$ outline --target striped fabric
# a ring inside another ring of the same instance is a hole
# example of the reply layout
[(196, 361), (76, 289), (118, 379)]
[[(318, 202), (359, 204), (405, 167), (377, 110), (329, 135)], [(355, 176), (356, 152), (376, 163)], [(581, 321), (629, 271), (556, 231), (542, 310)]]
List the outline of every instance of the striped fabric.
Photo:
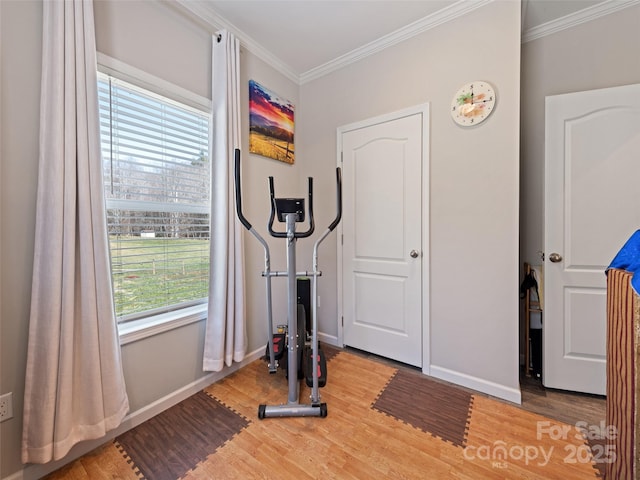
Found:
[(620, 480), (636, 480), (640, 476), (638, 453), (640, 431), (638, 423), (638, 368), (640, 351), (638, 347), (640, 336), (640, 299), (633, 290), (630, 282), (632, 273), (616, 269), (609, 269), (607, 277), (607, 390), (606, 413), (607, 425), (615, 427), (616, 435), (610, 435), (609, 442), (612, 462), (607, 464), (605, 478)]

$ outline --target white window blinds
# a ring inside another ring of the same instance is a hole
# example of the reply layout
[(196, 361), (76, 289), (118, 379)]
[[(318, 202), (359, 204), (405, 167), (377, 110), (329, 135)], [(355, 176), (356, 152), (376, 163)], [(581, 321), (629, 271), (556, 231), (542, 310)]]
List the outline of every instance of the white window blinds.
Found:
[(98, 74), (101, 138), (108, 223), (116, 313), (121, 321), (201, 303), (208, 296), (210, 167), (208, 148), (209, 115), (109, 76)]

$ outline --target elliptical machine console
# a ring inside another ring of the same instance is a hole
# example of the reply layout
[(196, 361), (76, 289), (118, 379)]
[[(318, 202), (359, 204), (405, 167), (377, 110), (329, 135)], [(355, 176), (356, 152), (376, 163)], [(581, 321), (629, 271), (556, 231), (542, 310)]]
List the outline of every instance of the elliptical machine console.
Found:
[[(243, 215), (242, 205), (240, 165), (240, 149), (235, 149), (235, 162), (236, 212), (241, 223), (263, 246), (265, 257), (265, 268), (262, 274), (266, 281), (266, 292), (268, 335), (267, 352), (269, 373), (276, 373), (281, 359), (286, 362), (288, 385), (288, 400), (286, 404), (276, 405), (259, 405), (258, 417), (313, 416), (327, 417), (327, 404), (320, 402), (319, 389), (326, 384), (326, 362), (317, 338), (317, 278), (322, 275), (318, 268), (318, 246), (335, 228), (340, 222), (342, 214), (342, 192), (341, 169), (336, 168), (337, 199), (337, 213), (334, 220), (314, 244), (312, 262), (314, 270), (300, 272), (296, 271), (296, 252), (295, 248), (297, 239), (311, 236), (315, 228), (313, 213), (313, 179), (308, 177), (308, 217), (309, 225), (306, 231), (296, 231), (296, 224), (305, 222), (305, 198), (276, 198), (273, 177), (269, 177), (269, 186), (271, 202), (271, 210), (268, 226), (271, 237), (286, 239), (287, 263), (287, 271), (271, 271), (269, 246)], [(272, 312), (271, 281), (272, 277), (286, 277), (288, 285), (287, 292), (287, 324), (285, 332), (274, 332)], [(312, 278), (312, 313), (311, 332), (306, 331), (306, 322), (304, 309), (297, 305), (297, 288), (296, 279), (300, 276), (307, 276)], [(299, 403), (299, 378), (306, 378), (306, 383), (311, 389), (310, 404)], [(285, 230), (276, 231), (273, 227), (276, 216), (278, 221), (285, 224)]]

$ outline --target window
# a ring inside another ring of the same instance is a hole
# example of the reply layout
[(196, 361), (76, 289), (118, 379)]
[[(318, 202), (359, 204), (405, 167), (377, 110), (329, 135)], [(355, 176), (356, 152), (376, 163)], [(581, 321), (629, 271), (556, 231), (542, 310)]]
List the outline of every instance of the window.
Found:
[(119, 323), (205, 302), (208, 292), (209, 250), (210, 168), (208, 147), (209, 114), (158, 95), (99, 72), (98, 80), (101, 141), (115, 306)]

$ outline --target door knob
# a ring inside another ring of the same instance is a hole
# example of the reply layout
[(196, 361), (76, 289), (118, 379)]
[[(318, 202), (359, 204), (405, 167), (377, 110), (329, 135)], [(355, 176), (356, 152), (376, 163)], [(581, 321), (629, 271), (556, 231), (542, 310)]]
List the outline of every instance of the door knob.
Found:
[(418, 251), (414, 249), (413, 251), (412, 249), (409, 255), (413, 258), (417, 258), (419, 256), (419, 252)]
[(549, 256), (549, 260), (554, 263), (557, 263), (562, 261), (562, 257), (560, 254), (556, 253), (551, 253)]

